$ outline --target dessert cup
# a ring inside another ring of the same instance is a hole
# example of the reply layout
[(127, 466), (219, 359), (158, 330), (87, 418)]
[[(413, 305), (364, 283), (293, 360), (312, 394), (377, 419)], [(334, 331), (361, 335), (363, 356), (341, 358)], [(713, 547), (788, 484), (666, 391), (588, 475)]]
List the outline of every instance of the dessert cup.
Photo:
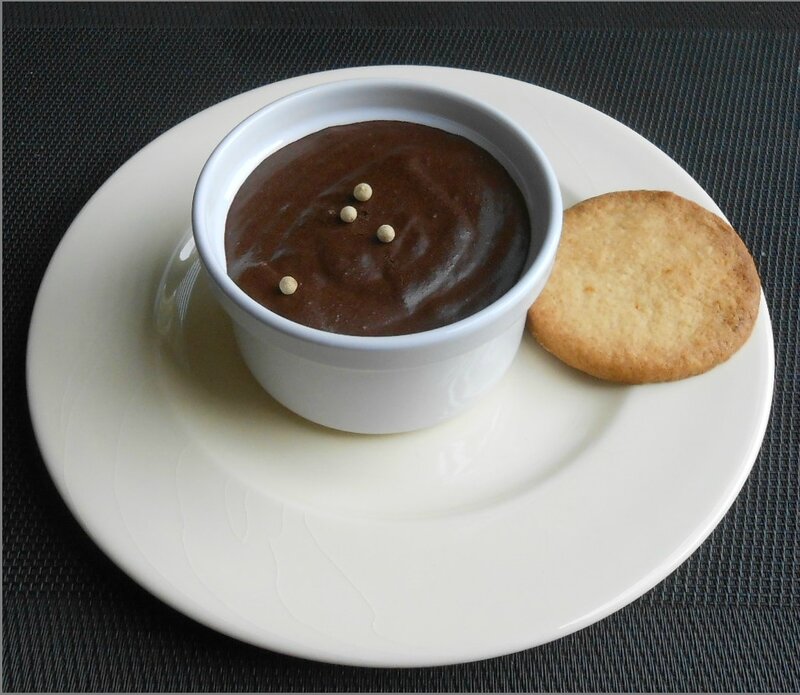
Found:
[[(265, 106), (233, 129), (214, 150), (201, 172), (195, 191), (192, 214), (194, 236), (201, 262), (211, 278), (215, 294), (233, 321), (237, 342), (247, 367), (267, 392), (293, 412), (322, 425), (355, 433), (382, 434), (409, 431), (434, 425), (463, 411), (503, 377), (519, 347), (528, 309), (542, 289), (552, 268), (561, 230), (562, 203), (558, 184), (549, 162), (528, 133), (491, 106), (447, 90), (410, 81), (365, 79), (335, 82), (301, 91)], [(267, 309), (242, 291), (227, 274), (224, 237), (228, 209), (241, 184), (260, 162), (285, 145), (326, 127), (375, 120), (393, 120), (419, 123), (464, 136), (488, 151), (506, 168), (526, 200), (531, 227), (531, 243), (523, 272), (513, 287), (489, 306), (457, 322), (427, 331), (396, 336), (368, 337), (330, 333), (296, 323)]]

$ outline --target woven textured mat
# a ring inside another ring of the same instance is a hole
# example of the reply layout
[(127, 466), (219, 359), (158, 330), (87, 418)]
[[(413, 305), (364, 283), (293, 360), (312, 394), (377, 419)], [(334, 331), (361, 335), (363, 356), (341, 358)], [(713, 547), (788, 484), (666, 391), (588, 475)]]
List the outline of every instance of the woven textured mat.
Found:
[[(3, 689), (8, 690), (269, 690), (278, 691), (475, 690), (800, 690), (800, 375), (798, 369), (800, 190), (800, 6), (796, 4), (488, 4), (390, 5), (41, 4), (4, 4), (3, 55)], [(491, 72), (531, 82), (578, 99), (627, 124), (667, 152), (709, 192), (741, 234), (756, 260), (773, 320), (777, 364), (773, 410), (762, 451), (740, 496), (715, 532), (683, 566), (644, 597), (599, 624), (543, 647), (485, 662), (437, 669), (369, 670), (316, 664), (248, 647), (202, 627), (160, 603), (128, 579), (86, 538), (53, 489), (32, 434), (25, 395), (24, 370), (27, 329), (36, 292), (51, 256), (75, 215), (111, 173), (156, 136), (202, 109), (248, 89), (303, 73), (349, 66), (390, 63), (443, 65)]]

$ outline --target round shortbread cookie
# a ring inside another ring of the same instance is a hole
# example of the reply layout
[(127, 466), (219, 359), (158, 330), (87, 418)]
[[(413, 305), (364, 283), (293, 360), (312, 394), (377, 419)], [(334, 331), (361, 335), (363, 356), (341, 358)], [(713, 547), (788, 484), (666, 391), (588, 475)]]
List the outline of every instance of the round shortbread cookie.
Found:
[(549, 282), (529, 312), (529, 327), (541, 345), (567, 364), (602, 379), (626, 383), (671, 381), (703, 373), (731, 357), (752, 333), (760, 300), (760, 281), (752, 258), (736, 232), (722, 219), (698, 205), (673, 193), (657, 191), (620, 191), (588, 199), (565, 211), (561, 241)]

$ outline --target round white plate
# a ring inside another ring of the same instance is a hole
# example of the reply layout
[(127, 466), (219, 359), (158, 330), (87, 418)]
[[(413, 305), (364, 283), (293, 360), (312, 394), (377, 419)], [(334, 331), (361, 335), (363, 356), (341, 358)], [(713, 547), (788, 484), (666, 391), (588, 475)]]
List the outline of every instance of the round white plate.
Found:
[(526, 338), (508, 376), (473, 409), (457, 419), (426, 431), (392, 436), (349, 435), (315, 426), (282, 409), (255, 384), (236, 351), (230, 324), (212, 299), (188, 232), (193, 185), (208, 154), (230, 128), (263, 105), (296, 90), (327, 81), (368, 76), (404, 77), (439, 84), (490, 102), (530, 131), (553, 163), (567, 205), (607, 190), (647, 188), (671, 190), (720, 212), (695, 181), (657, 148), (615, 120), (564, 96), (507, 78), (443, 68), (374, 67), (310, 75), (256, 89), (200, 113), (156, 139), (112, 176), (79, 214), (55, 253), (37, 298), (29, 337), (28, 380), (31, 413), (40, 448), (58, 490), (89, 535), (124, 571), (165, 602), (208, 626), (248, 642), (293, 655), (353, 665), (420, 666), (477, 660), (532, 647), (582, 628), (627, 604), (663, 579), (703, 541), (731, 505), (754, 462), (766, 426), (773, 384), (773, 350), (769, 317), (764, 299), (752, 338), (731, 360), (702, 376), (670, 384), (626, 387), (602, 383), (563, 366)]

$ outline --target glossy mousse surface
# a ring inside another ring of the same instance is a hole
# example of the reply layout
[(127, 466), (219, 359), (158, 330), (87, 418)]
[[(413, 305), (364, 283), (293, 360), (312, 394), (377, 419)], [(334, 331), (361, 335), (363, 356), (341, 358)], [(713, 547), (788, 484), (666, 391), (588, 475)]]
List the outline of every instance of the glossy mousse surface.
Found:
[[(266, 158), (247, 178), (233, 200), (226, 223), (225, 244), (228, 274), (247, 294), (271, 310), (298, 323), (331, 332), (368, 337), (414, 333), (450, 324), (473, 314), (497, 300), (515, 284), (525, 266), (530, 240), (529, 218), (524, 198), (506, 170), (487, 152), (467, 139), (428, 126), (396, 121), (371, 121), (327, 128), (290, 144)], [(364, 181), (374, 190), (370, 200), (361, 203), (352, 196), (355, 185)], [(391, 243), (383, 243), (375, 237), (378, 226), (389, 223), (397, 234)], [(290, 295), (281, 294), (278, 281), (288, 274), (298, 281), (297, 291)], [(339, 212), (347, 204), (356, 208), (359, 217), (352, 223), (341, 222)]]

